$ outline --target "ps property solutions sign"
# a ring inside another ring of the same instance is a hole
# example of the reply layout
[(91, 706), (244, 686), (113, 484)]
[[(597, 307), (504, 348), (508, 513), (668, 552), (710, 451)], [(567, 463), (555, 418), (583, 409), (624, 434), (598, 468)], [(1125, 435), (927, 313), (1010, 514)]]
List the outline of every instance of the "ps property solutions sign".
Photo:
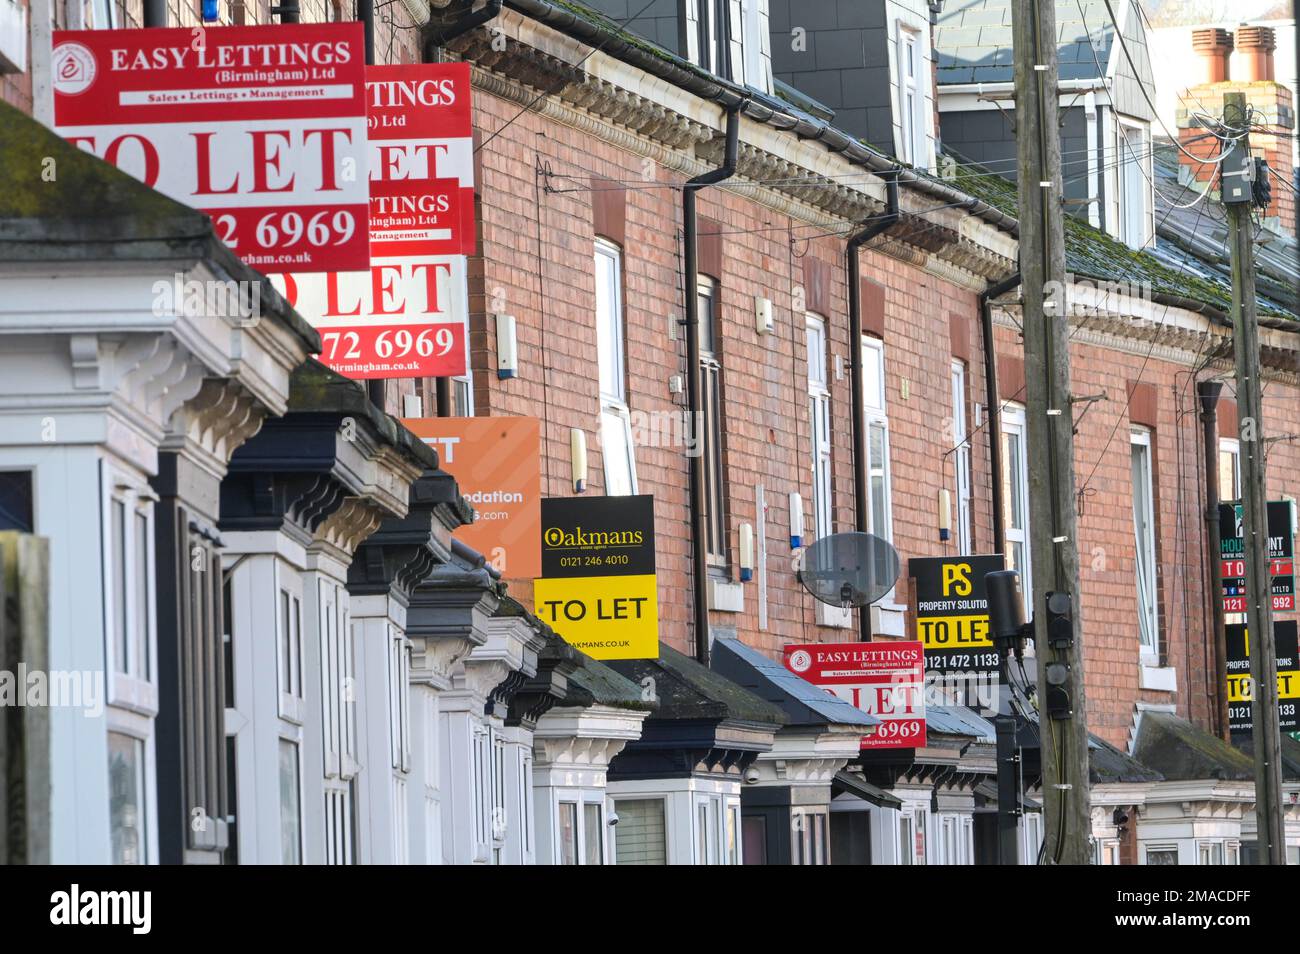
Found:
[[(1226, 625), (1228, 700), (1230, 730), (1234, 733), (1249, 734), (1253, 727), (1252, 713), (1253, 683), (1251, 675), (1249, 633), (1244, 625)], [(1278, 696), (1278, 714), (1280, 729), (1286, 733), (1300, 730), (1300, 720), (1297, 716), (1300, 708), (1300, 662), (1297, 643), (1297, 624), (1295, 620), (1274, 621), (1274, 632)]]
[(542, 578), (534, 582), (535, 613), (575, 647), (598, 659), (655, 658), (659, 657), (653, 495), (585, 498), (548, 498), (542, 500)]
[(917, 637), (924, 646), (926, 670), (940, 672), (997, 672), (998, 657), (989, 635), (989, 616), (985, 577), (988, 572), (1005, 569), (1003, 557), (996, 555), (958, 557), (912, 558), (908, 563), (910, 577), (915, 581)]

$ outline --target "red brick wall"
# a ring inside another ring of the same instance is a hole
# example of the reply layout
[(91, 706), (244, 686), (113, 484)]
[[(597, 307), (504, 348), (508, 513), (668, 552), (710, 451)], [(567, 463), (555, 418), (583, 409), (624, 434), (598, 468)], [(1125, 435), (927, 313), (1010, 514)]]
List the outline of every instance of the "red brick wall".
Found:
[[(471, 296), (477, 412), (545, 417), (547, 493), (570, 495), (569, 428), (585, 429), (591, 451), (590, 494), (603, 492), (603, 473), (597, 438), (598, 409), (593, 301), (592, 176), (626, 183), (626, 239), (623, 258), (631, 412), (667, 415), (681, 400), (668, 392), (669, 376), (685, 373), (684, 340), (669, 338), (672, 316), (682, 317), (679, 175), (655, 168), (645, 182), (643, 160), (555, 122), (526, 113), (488, 143), (481, 152), (481, 257), (473, 262)], [(796, 294), (827, 318), (834, 433), (835, 529), (853, 529), (853, 499), (846, 271), (843, 240), (716, 187), (699, 194), (700, 217), (721, 224), (720, 351), (723, 373), (730, 548), (734, 551), (739, 523), (756, 523), (755, 484), (763, 483), (768, 505), (768, 629), (759, 631), (757, 583), (746, 584), (744, 613), (713, 613), (714, 625), (736, 627), (747, 641), (775, 654), (788, 641), (854, 639), (856, 631), (817, 627), (812, 600), (795, 581), (789, 545), (788, 492), (800, 491), (809, 519), (812, 505), (804, 316), (796, 307)], [(939, 544), (935, 515), (937, 491), (954, 483), (952, 456), (943, 457), (949, 416), (950, 321), (955, 313), (970, 325), (968, 382), (973, 400), (983, 401), (983, 372), (975, 295), (873, 251), (863, 254), (862, 275), (882, 286), (892, 460), (895, 542), (902, 557), (950, 552), (953, 544)], [(635, 454), (641, 491), (656, 495), (662, 637), (678, 648), (689, 649), (691, 604), (687, 496), (688, 462), (680, 446), (638, 446)], [(494, 327), (483, 318), (493, 296), (517, 319), (519, 377), (501, 382), (489, 373), (495, 353)], [(982, 431), (975, 436), (975, 537), (981, 547), (990, 541), (986, 445)], [(519, 112), (519, 106), (479, 92), (475, 102), (475, 125), (485, 140)], [(760, 337), (753, 320), (754, 295), (774, 301), (776, 332)], [(540, 195), (540, 254), (535, 168), (538, 158), (553, 170), (553, 193)], [(898, 586), (898, 602), (907, 603), (906, 581)]]

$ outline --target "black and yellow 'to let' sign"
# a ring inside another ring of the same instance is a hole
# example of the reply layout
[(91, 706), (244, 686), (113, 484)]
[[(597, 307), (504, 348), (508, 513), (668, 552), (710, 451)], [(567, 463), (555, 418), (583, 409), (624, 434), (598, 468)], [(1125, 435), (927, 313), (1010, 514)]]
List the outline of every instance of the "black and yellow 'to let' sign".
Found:
[(547, 498), (542, 500), (542, 577), (534, 582), (535, 613), (553, 627), (569, 644), (598, 659), (658, 658), (658, 620), (655, 563), (653, 497), (649, 494), (632, 496), (585, 498)]

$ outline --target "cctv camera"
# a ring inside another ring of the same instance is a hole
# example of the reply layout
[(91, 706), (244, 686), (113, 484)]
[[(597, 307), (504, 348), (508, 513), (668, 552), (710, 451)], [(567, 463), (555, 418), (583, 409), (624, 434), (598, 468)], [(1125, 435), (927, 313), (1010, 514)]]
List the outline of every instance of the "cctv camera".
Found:
[(615, 813), (611, 812), (608, 818), (608, 825), (612, 827), (617, 825), (620, 821), (620, 817)]
[(760, 774), (756, 768), (751, 767), (746, 770), (744, 777), (744, 781), (748, 784), (757, 784), (760, 780)]

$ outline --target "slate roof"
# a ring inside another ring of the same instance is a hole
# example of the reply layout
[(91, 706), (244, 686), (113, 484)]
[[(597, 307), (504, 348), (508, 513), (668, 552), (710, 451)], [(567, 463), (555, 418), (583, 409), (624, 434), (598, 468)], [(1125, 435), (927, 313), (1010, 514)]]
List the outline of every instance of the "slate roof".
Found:
[[(1217, 270), (1179, 268), (1169, 257), (1148, 250), (1137, 251), (1076, 216), (1064, 215), (1067, 273), (1103, 282), (1149, 284), (1155, 301), (1194, 310), (1199, 306), (1206, 315), (1225, 324), (1231, 305), (1230, 280)], [(1017, 214), (1017, 193), (1015, 184), (954, 152), (947, 150), (958, 162), (952, 185), (1011, 215)], [(1262, 296), (1259, 300), (1260, 324), (1270, 327), (1297, 330), (1298, 315)]]
[(1142, 764), (1159, 772), (1167, 780), (1174, 781), (1215, 779), (1245, 781), (1253, 779), (1253, 759), (1228, 743), (1169, 713), (1149, 710), (1141, 713), (1133, 755)]
[[(1213, 194), (1197, 202), (1198, 191), (1179, 182), (1179, 150), (1168, 141), (1156, 141), (1153, 151), (1153, 167), (1155, 182), (1155, 218), (1157, 226), (1157, 241), (1151, 252), (1163, 262), (1192, 272), (1211, 281), (1229, 283), (1231, 279), (1230, 257), (1227, 250), (1228, 228), (1224, 209)], [(1257, 295), (1260, 302), (1274, 309), (1300, 314), (1300, 260), (1295, 237), (1270, 231), (1259, 233), (1268, 241), (1256, 243)], [(1285, 189), (1286, 185), (1274, 180), (1274, 191)]]
[(711, 654), (711, 667), (717, 672), (758, 696), (780, 707), (788, 717), (791, 725), (837, 724), (861, 726), (866, 729), (879, 724), (879, 720), (798, 676), (779, 663), (735, 638), (724, 637), (714, 639)]
[(231, 281), (259, 281), (260, 307), (285, 323), (314, 353), (320, 351), (319, 335), (256, 270), (245, 264), (217, 238), (210, 217), (168, 197), (78, 147), (10, 105), (0, 102), (0, 167), (4, 172), (4, 186), (0, 190), (0, 259), (7, 261), (152, 261), (176, 263), (181, 268), (204, 260)]
[[(933, 39), (939, 84), (993, 83), (1010, 82), (1013, 78), (1012, 51), (1012, 17), (1010, 0), (950, 0), (942, 5)], [(1063, 80), (1102, 78), (1097, 66), (1107, 67), (1114, 34), (1114, 28), (1103, 0), (1057, 0), (1056, 10), (1058, 41), (1059, 76)]]
[[(1154, 782), (1163, 780), (1164, 776), (1153, 766), (1125, 753), (1104, 740), (1090, 733), (1088, 738), (1090, 779), (1091, 783), (1142, 782)], [(1041, 749), (1041, 733), (1036, 712), (1031, 710), (1027, 720), (1018, 720), (1016, 736), (1017, 746), (1030, 751), (1025, 760), (1037, 766)]]
[[(1284, 780), (1289, 781), (1300, 780), (1300, 743), (1290, 734), (1283, 732), (1280, 739), (1282, 774)], [(1253, 760), (1253, 737), (1249, 735), (1233, 734), (1232, 741), (1234, 746)]]
[(982, 742), (996, 743), (996, 730), (992, 723), (980, 716), (970, 708), (958, 706), (943, 707), (926, 706), (927, 733), (937, 733), (947, 735), (966, 736)]
[(651, 679), (658, 706), (652, 718), (672, 720), (729, 720), (782, 726), (790, 721), (782, 709), (661, 642), (659, 659), (611, 660), (606, 663), (613, 670), (635, 684), (642, 685), (644, 679)]

